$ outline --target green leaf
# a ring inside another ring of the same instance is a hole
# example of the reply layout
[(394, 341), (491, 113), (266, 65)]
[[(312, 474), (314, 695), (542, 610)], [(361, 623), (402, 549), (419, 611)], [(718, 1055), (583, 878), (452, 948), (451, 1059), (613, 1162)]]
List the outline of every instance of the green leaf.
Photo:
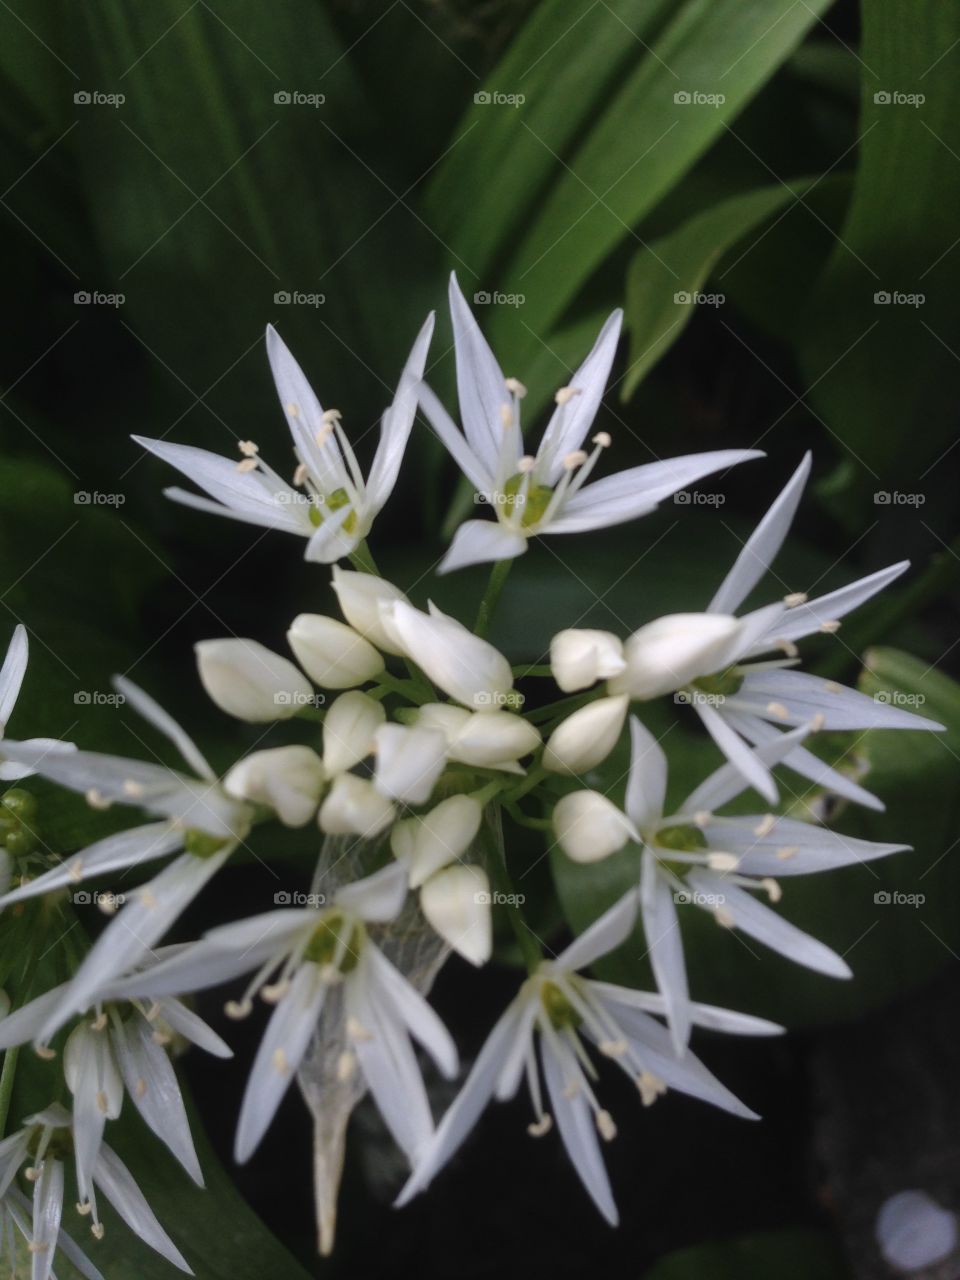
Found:
[[(920, 477), (954, 435), (960, 382), (960, 317), (956, 304), (960, 281), (960, 256), (956, 251), (956, 208), (960, 199), (960, 84), (956, 69), (960, 40), (960, 8), (930, 0), (862, 0), (860, 150), (852, 204), (834, 246), (829, 267), (807, 306), (796, 346), (813, 405), (859, 465), (863, 485), (875, 489), (880, 478), (909, 487), (902, 466), (905, 448), (912, 460), (908, 474)], [(923, 295), (924, 301), (875, 304), (876, 294)], [(921, 103), (891, 100), (895, 94), (924, 96)]]
[(694, 299), (725, 252), (755, 232), (774, 215), (801, 196), (815, 180), (810, 178), (745, 193), (721, 202), (690, 219), (673, 233), (643, 247), (635, 256), (627, 274), (625, 311), (630, 340), (628, 371), (622, 386), (622, 400), (628, 400), (645, 376), (681, 334), (695, 313)]

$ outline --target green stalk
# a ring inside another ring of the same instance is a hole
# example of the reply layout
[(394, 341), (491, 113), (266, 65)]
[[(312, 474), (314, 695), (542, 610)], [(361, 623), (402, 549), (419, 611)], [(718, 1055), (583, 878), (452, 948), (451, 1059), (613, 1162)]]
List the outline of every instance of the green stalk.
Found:
[(513, 559), (498, 561), (493, 565), (486, 590), (479, 607), (474, 628), (475, 633), (481, 637), (485, 637), (489, 629), (490, 623), (502, 590), (513, 564)]

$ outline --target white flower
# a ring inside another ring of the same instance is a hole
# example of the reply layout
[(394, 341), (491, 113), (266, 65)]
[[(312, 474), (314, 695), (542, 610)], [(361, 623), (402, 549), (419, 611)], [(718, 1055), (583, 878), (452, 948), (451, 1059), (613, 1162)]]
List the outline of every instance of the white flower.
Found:
[(395, 806), (388, 797), (384, 796), (370, 780), (350, 773), (343, 773), (335, 778), (319, 810), (319, 827), (326, 835), (351, 835), (370, 840), (389, 827), (396, 815)]
[[(889, 728), (940, 730), (939, 724), (816, 676), (788, 669), (796, 663), (796, 641), (817, 632), (835, 633), (840, 619), (900, 576), (910, 565), (905, 560), (813, 600), (798, 592), (737, 618), (733, 613), (763, 577), (785, 539), (812, 464), (809, 453), (748, 540), (704, 614), (673, 615), (644, 626), (625, 643), (627, 669), (609, 681), (609, 691), (643, 699), (673, 690), (694, 708), (719, 748), (770, 804), (777, 800), (777, 790), (761, 755), (749, 748), (776, 743), (784, 727), (806, 725), (813, 729), (858, 730)], [(884, 807), (876, 797), (798, 743), (782, 762), (816, 785), (879, 811)], [(787, 656), (757, 663), (746, 661), (776, 650)]]
[(405, 594), (393, 584), (373, 574), (344, 569), (334, 565), (332, 576), (332, 585), (345, 618), (352, 627), (381, 651), (396, 656), (402, 656), (404, 650), (393, 641), (381, 618), (381, 605), (399, 601), (408, 602)]
[(410, 1038), (417, 1039), (449, 1078), (458, 1070), (456, 1048), (437, 1015), (370, 939), (367, 926), (390, 922), (400, 912), (406, 893), (405, 868), (395, 863), (365, 879), (339, 889), (325, 908), (305, 910), (283, 909), (214, 929), (179, 955), (130, 982), (128, 994), (157, 996), (213, 986), (249, 971), (256, 971), (243, 1000), (228, 1007), (235, 1017), (246, 1014), (256, 993), (275, 1006), (254, 1062), (241, 1109), (235, 1144), (236, 1160), (245, 1161), (258, 1145), (294, 1076), (322, 1014), (329, 988), (342, 984), (349, 1042), (339, 1066), (345, 1075), (358, 1068), (392, 1134), (411, 1162), (421, 1154), (434, 1128), (427, 1097)]
[(182, 472), (210, 496), (205, 498), (178, 488), (165, 490), (169, 498), (200, 510), (307, 537), (306, 560), (331, 563), (351, 553), (366, 536), (393, 489), (416, 412), (418, 381), (422, 375), (433, 327), (432, 313), (421, 329), (403, 371), (393, 403), (383, 415), (379, 444), (366, 482), (335, 410), (324, 412), (295, 359), (271, 325), (267, 330), (267, 349), (280, 401), (293, 439), (298, 465), (291, 485), (261, 460), (256, 444), (241, 442), (242, 461), (236, 463), (200, 448), (133, 436), (135, 441)]
[(447, 758), (447, 744), (445, 735), (439, 730), (418, 725), (410, 726), (389, 723), (378, 727), (374, 736), (376, 762), (373, 780), (375, 788), (383, 795), (409, 805), (420, 805), (426, 803), (445, 766)]
[(386, 714), (381, 703), (360, 691), (349, 691), (336, 698), (325, 714), (323, 725), (323, 764), (329, 778), (338, 775), (353, 767), (372, 753), (377, 729), (385, 722)]
[[(33, 771), (30, 767), (11, 759), (6, 759), (2, 740), (19, 695), (28, 662), (29, 648), (27, 632), (21, 623), (15, 627), (0, 673), (0, 781), (11, 781), (30, 776)], [(22, 744), (42, 751), (72, 751), (76, 749), (74, 744), (54, 739), (36, 738)]]
[(471, 963), (481, 965), (489, 959), (492, 951), (492, 919), (490, 885), (486, 872), (480, 867), (463, 862), (479, 831), (483, 810), (482, 804), (472, 795), (458, 794), (441, 801), (424, 815), (402, 819), (393, 826), (390, 836), (391, 849), (407, 871), (409, 887), (420, 892), (420, 906), (427, 920), (444, 941)]
[(574, 533), (618, 524), (653, 511), (661, 500), (712, 472), (763, 455), (753, 450), (723, 450), (641, 465), (585, 486), (610, 437), (602, 432), (592, 437), (593, 450), (589, 455), (581, 448), (597, 413), (616, 349), (623, 314), (618, 310), (609, 317), (589, 355), (555, 399), (556, 405), (535, 457), (525, 454), (519, 422), (523, 385), (505, 377), (463, 297), (454, 275), (450, 277), (449, 298), (454, 334), (462, 434), (429, 386), (421, 384), (420, 403), (432, 426), (481, 500), (493, 506), (496, 521), (471, 520), (461, 525), (440, 568), (440, 573), (471, 564), (512, 558), (524, 552), (531, 537), (549, 533)]
[(290, 827), (305, 826), (316, 813), (326, 780), (326, 774), (322, 760), (311, 748), (303, 745), (290, 745), (253, 752), (231, 768), (223, 779), (223, 786), (228, 795), (270, 807), (281, 822)]
[(114, 685), (127, 701), (171, 741), (197, 777), (189, 777), (162, 765), (84, 751), (66, 753), (48, 752), (26, 743), (8, 743), (11, 754), (43, 776), (85, 795), (99, 808), (115, 803), (131, 804), (164, 817), (164, 821), (149, 823), (102, 839), (0, 898), (0, 909), (24, 899), (173, 854), (180, 854), (148, 882), (125, 894), (126, 904), (96, 941), (50, 1013), (39, 1037), (44, 1044), (68, 1018), (91, 1007), (101, 989), (142, 960), (248, 834), (254, 812), (249, 805), (227, 794), (202, 754), (182, 728), (149, 696), (130, 681), (118, 677)]
[(267, 723), (290, 718), (313, 701), (313, 687), (292, 662), (254, 640), (245, 637), (201, 641), (195, 645), (198, 672), (205, 691), (214, 703), (227, 714), (251, 723)]
[[(150, 1129), (164, 1143), (198, 1186), (204, 1186), (177, 1077), (166, 1047), (176, 1033), (221, 1058), (231, 1058), (232, 1050), (195, 1014), (173, 998), (146, 1005), (104, 1002), (95, 1019), (81, 1021), (70, 1034), (63, 1049), (64, 1076), (74, 1100), (72, 1118), (79, 1198), (82, 1204), (91, 1200), (91, 1183), (107, 1120), (119, 1116), (125, 1090)], [(55, 987), (11, 1014), (0, 1025), (0, 1048), (6, 1049), (37, 1039), (50, 1013), (62, 997), (66, 986)]]
[(416, 724), (441, 730), (446, 735), (448, 758), (452, 761), (478, 767), (520, 773), (524, 772), (516, 761), (536, 750), (542, 740), (538, 729), (518, 714), (503, 710), (467, 712), (464, 708), (447, 703), (430, 703), (419, 708)]
[[(606, 1220), (615, 1226), (617, 1213), (596, 1135), (611, 1141), (617, 1133), (613, 1120), (594, 1094), (595, 1069), (587, 1056), (584, 1040), (619, 1065), (636, 1083), (645, 1106), (670, 1086), (745, 1118), (757, 1118), (692, 1055), (677, 1056), (665, 1029), (650, 1015), (663, 1013), (663, 1002), (656, 996), (585, 978), (578, 972), (621, 944), (631, 932), (636, 914), (636, 894), (630, 893), (596, 921), (559, 956), (539, 965), (494, 1027), (454, 1103), (443, 1118), (397, 1201), (401, 1206), (426, 1187), (462, 1143), (491, 1097), (503, 1100), (513, 1097), (525, 1076), (535, 1118), (528, 1131), (537, 1137), (549, 1131), (554, 1117), (566, 1152), (583, 1184)], [(693, 1017), (701, 1025), (736, 1034), (775, 1034), (782, 1029), (764, 1020), (697, 1004)], [(553, 1115), (545, 1109), (541, 1086), (541, 1071)]]
[(381, 622), (390, 638), (403, 654), (421, 668), (431, 681), (456, 701), (473, 710), (489, 713), (503, 708), (512, 695), (513, 679), (510, 663), (494, 646), (430, 603), (427, 614), (400, 600), (380, 605)]
[(571, 860), (581, 863), (590, 863), (602, 860), (621, 849), (629, 840), (638, 838), (636, 830), (628, 819), (615, 804), (602, 794), (593, 790), (578, 790), (561, 797), (553, 811), (553, 826), (559, 845)]
[(550, 664), (555, 681), (563, 692), (572, 693), (589, 687), (599, 680), (609, 679), (620, 674), (626, 667), (623, 644), (619, 638), (609, 632), (587, 629), (565, 629), (553, 637), (550, 648)]
[[(721, 926), (740, 930), (794, 962), (837, 979), (852, 976), (848, 964), (831, 949), (782, 918), (751, 894), (757, 891), (776, 903), (781, 893), (777, 877), (812, 873), (873, 860), (909, 848), (905, 845), (876, 843), (849, 837), (812, 824), (767, 814), (722, 817), (713, 812), (739, 795), (748, 785), (739, 770), (729, 762), (716, 771), (669, 817), (664, 812), (667, 781), (667, 758), (654, 737), (636, 718), (631, 718), (632, 752), (620, 847), (630, 839), (642, 845), (641, 910), (651, 964), (663, 997), (677, 1052), (683, 1052), (692, 1020), (677, 903), (692, 904), (710, 912)], [(786, 761), (808, 730), (803, 726), (756, 750), (765, 769)]]
[(374, 679), (384, 668), (383, 658), (373, 645), (351, 627), (335, 619), (315, 614), (300, 614), (294, 620), (286, 635), (290, 646), (304, 670), (321, 688), (336, 689), (348, 689)]
[[(24, 1127), (0, 1142), (0, 1196), (6, 1197), (15, 1217), (30, 1204), (13, 1184), (20, 1169), (33, 1184), (32, 1229), (23, 1220), (17, 1223), (21, 1233), (29, 1238), (32, 1257), (32, 1280), (48, 1280), (52, 1275), (55, 1249), (59, 1248), (82, 1275), (101, 1280), (100, 1273), (61, 1227), (64, 1195), (63, 1136), (76, 1141), (76, 1134), (71, 1132), (71, 1115), (58, 1103), (26, 1119)], [(188, 1264), (160, 1224), (127, 1168), (108, 1144), (102, 1143), (93, 1165), (88, 1201), (80, 1209), (89, 1216), (92, 1234), (99, 1240), (105, 1235), (97, 1207), (96, 1191), (102, 1192), (123, 1221), (138, 1238), (186, 1274), (193, 1274)]]
[(600, 698), (574, 712), (560, 723), (547, 741), (542, 762), (547, 771), (570, 775), (582, 774), (595, 767), (608, 757), (619, 739), (626, 716), (629, 699), (625, 694)]

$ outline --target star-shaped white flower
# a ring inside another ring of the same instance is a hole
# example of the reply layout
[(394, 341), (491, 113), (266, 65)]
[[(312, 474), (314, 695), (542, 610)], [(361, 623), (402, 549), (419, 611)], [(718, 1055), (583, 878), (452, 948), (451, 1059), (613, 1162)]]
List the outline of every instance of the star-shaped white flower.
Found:
[(394, 400), (382, 417), (379, 444), (366, 480), (336, 410), (324, 411), (298, 364), (274, 328), (267, 327), (267, 351), (281, 404), (292, 436), (297, 466), (290, 484), (260, 458), (258, 448), (251, 442), (241, 442), (242, 461), (236, 462), (200, 448), (134, 436), (136, 442), (183, 473), (210, 496), (203, 497), (176, 487), (164, 491), (173, 500), (203, 511), (307, 537), (306, 560), (330, 564), (351, 553), (367, 535), (393, 490), (417, 409), (417, 383), (422, 376), (435, 320), (431, 313), (417, 337), (402, 374)]
[[(438, 1126), (396, 1203), (401, 1205), (426, 1188), (468, 1135), (492, 1096), (502, 1101), (514, 1096), (525, 1076), (535, 1117), (528, 1131), (536, 1137), (548, 1132), (554, 1117), (566, 1152), (587, 1191), (607, 1221), (616, 1226), (618, 1217), (597, 1136), (609, 1141), (617, 1135), (614, 1122), (593, 1091), (596, 1074), (586, 1052), (587, 1043), (619, 1065), (635, 1082), (646, 1106), (671, 1086), (744, 1118), (757, 1118), (691, 1054), (677, 1055), (665, 1028), (650, 1015), (663, 1013), (664, 1003), (658, 996), (583, 977), (580, 971), (625, 941), (632, 930), (637, 911), (636, 892), (631, 892), (604, 914), (555, 959), (543, 962), (525, 983), (492, 1030), (460, 1092)], [(783, 1029), (764, 1020), (704, 1005), (694, 1005), (692, 1017), (700, 1025), (736, 1034), (777, 1034)], [(542, 1071), (552, 1115), (545, 1108), (541, 1085)]]
[[(754, 896), (757, 891), (776, 903), (781, 896), (777, 877), (818, 872), (869, 861), (908, 849), (907, 845), (870, 842), (830, 831), (814, 824), (768, 814), (722, 817), (714, 813), (744, 791), (748, 785), (739, 769), (730, 762), (720, 767), (669, 816), (664, 813), (668, 773), (667, 757), (653, 735), (633, 716), (630, 722), (632, 750), (624, 813), (604, 795), (588, 791), (571, 792), (554, 809), (554, 827), (561, 847), (576, 861), (593, 861), (617, 851), (631, 841), (642, 846), (641, 912), (652, 968), (664, 1000), (675, 1048), (682, 1054), (693, 1020), (677, 905), (691, 903), (709, 911), (721, 926), (740, 930), (794, 962), (838, 979), (851, 977), (850, 967), (833, 950), (788, 922)], [(808, 730), (802, 726), (755, 750), (766, 770), (788, 760)]]
[(520, 424), (520, 402), (526, 390), (516, 379), (505, 377), (452, 275), (448, 291), (455, 343), (458, 391), (462, 433), (432, 390), (421, 383), (420, 402), (428, 420), (476, 492), (477, 500), (493, 506), (496, 521), (470, 520), (461, 525), (438, 571), (445, 572), (471, 564), (509, 559), (525, 552), (529, 538), (549, 533), (576, 533), (622, 523), (653, 511), (662, 500), (711, 473), (763, 455), (755, 450), (724, 450), (690, 455), (633, 467), (585, 486), (601, 454), (612, 442), (604, 431), (594, 436), (589, 455), (582, 447), (598, 410), (616, 350), (623, 312), (616, 310), (607, 321), (594, 346), (571, 380), (555, 397), (555, 408), (535, 456), (524, 453)]

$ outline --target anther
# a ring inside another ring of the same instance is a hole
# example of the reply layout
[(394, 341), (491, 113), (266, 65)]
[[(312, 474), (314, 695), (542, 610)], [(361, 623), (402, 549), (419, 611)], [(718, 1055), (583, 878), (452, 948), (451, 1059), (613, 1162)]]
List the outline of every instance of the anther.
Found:
[(558, 390), (555, 394), (554, 401), (559, 406), (563, 406), (576, 396), (582, 393), (580, 388), (570, 386), (566, 386)]

